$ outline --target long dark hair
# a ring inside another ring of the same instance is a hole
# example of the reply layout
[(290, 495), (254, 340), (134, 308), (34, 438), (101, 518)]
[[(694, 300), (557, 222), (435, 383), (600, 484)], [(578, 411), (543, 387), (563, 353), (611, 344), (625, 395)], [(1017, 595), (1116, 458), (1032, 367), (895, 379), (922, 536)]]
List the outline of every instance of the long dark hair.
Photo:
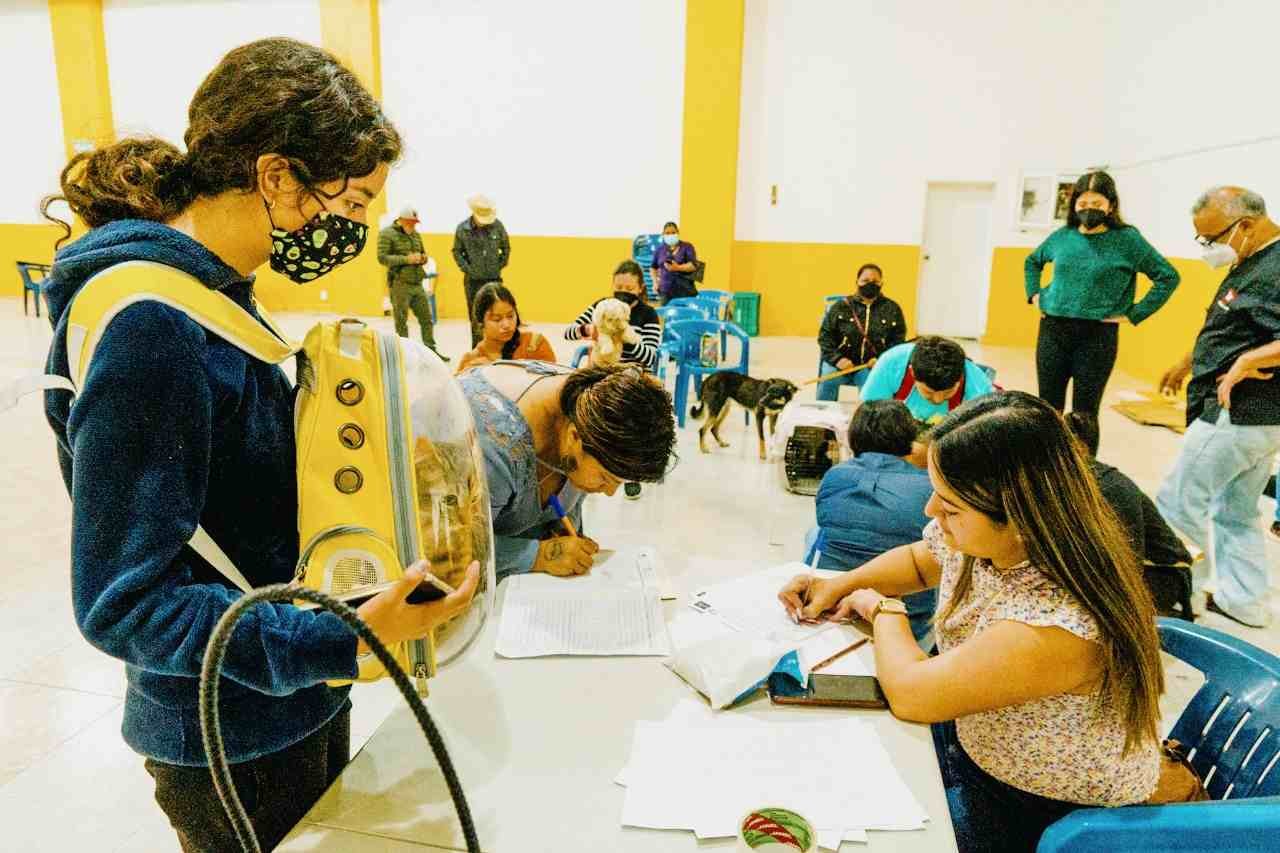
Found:
[(569, 375), (560, 393), (559, 403), (562, 413), (576, 426), (585, 450), (614, 476), (633, 482), (657, 482), (665, 476), (675, 452), (676, 426), (672, 399), (661, 383), (634, 365), (587, 366)]
[(504, 344), (501, 353), (503, 360), (512, 358), (519, 344), (520, 330), (523, 325), (515, 298), (511, 291), (501, 283), (494, 282), (485, 285), (476, 293), (473, 310), (473, 322), (482, 332), (485, 318), (489, 310), (498, 302), (504, 302), (511, 305), (515, 315), (515, 331), (511, 339)]
[(62, 199), (91, 228), (122, 219), (171, 220), (188, 207), (198, 196), (212, 197), (231, 190), (253, 191), (258, 178), (257, 159), (267, 153), (285, 157), (293, 174), (306, 191), (320, 195), (319, 184), (371, 174), (380, 164), (396, 162), (401, 153), (401, 138), (377, 101), (333, 55), (314, 46), (286, 38), (268, 38), (229, 51), (200, 85), (189, 104), (185, 154), (169, 142), (153, 137), (136, 137), (72, 157), (60, 175), (61, 194), (43, 199), (43, 216), (65, 228), (59, 246), (72, 231), (69, 224), (49, 214), (49, 204)]
[(1104, 223), (1112, 230), (1127, 227), (1120, 214), (1120, 203), (1114, 180), (1108, 173), (1101, 171), (1085, 173), (1076, 181), (1068, 202), (1066, 227), (1077, 230), (1081, 223), (1076, 208), (1076, 203), (1080, 195), (1086, 192), (1095, 192), (1104, 196), (1110, 204), (1110, 210)]
[[(1043, 401), (1023, 392), (1005, 391), (977, 398), (955, 410), (933, 430), (929, 456), (938, 475), (962, 501), (1000, 525), (1010, 525), (1021, 536), (1030, 562), (1054, 584), (1065, 590), (1097, 621), (1103, 658), (1102, 696), (1111, 702), (1126, 725), (1125, 750), (1155, 740), (1164, 683), (1153, 601), (1144, 582), (1139, 562), (1121, 525), (1100, 492), (1078, 442), (1072, 438), (1059, 413)], [(941, 623), (951, 616), (971, 591), (974, 558), (966, 555), (950, 600), (935, 619)]]

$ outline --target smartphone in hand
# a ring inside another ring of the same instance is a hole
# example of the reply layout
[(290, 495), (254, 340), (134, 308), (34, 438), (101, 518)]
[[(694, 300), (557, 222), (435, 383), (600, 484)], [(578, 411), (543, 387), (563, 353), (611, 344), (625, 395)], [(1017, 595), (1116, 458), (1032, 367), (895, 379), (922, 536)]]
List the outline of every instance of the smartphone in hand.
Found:
[[(439, 600), (455, 591), (451, 586), (433, 575), (429, 574), (404, 600), (410, 604), (423, 604)], [(397, 582), (392, 581), (383, 583), (355, 588), (334, 597), (353, 608), (358, 608), (373, 597), (395, 586)], [(300, 609), (318, 609), (319, 605), (309, 602), (304, 602), (298, 605)]]

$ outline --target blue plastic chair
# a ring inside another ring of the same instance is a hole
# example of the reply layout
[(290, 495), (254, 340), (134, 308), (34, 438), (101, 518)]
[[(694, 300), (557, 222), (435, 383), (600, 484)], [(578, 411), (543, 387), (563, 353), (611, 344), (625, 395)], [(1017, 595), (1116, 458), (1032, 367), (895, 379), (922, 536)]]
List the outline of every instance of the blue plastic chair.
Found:
[(684, 320), (699, 319), (710, 320), (715, 319), (709, 315), (703, 306), (686, 304), (687, 305), (671, 305), (659, 307), (655, 310), (664, 325), (664, 329), (672, 323)]
[(652, 277), (651, 267), (654, 257), (661, 242), (661, 234), (642, 234), (633, 239), (632, 258), (641, 267), (649, 302), (658, 302), (657, 286)]
[[(670, 324), (670, 330), (678, 339), (677, 356), (678, 371), (674, 396), (678, 425), (682, 428), (685, 424), (690, 383), (691, 379), (699, 390), (703, 376), (722, 371), (730, 371), (747, 374), (749, 365), (750, 339), (742, 329), (731, 323), (708, 320), (684, 320)], [(708, 333), (723, 333), (737, 338), (741, 345), (741, 359), (735, 364), (722, 364), (707, 368), (701, 364), (701, 336)]]
[(710, 319), (702, 306), (692, 305), (667, 305), (655, 309), (663, 325), (663, 334), (659, 348), (657, 374), (659, 379), (665, 383), (668, 363), (679, 360), (679, 345), (677, 337), (670, 330), (671, 324), (680, 321)]
[(1180, 716), (1170, 735), (1188, 750), (1189, 760), (1205, 781), (1212, 802), (1077, 810), (1049, 827), (1039, 841), (1038, 853), (1070, 853), (1100, 850), (1130, 850), (1227, 851), (1280, 849), (1280, 658), (1225, 633), (1175, 618), (1162, 618), (1157, 621), (1163, 649), (1205, 673), (1206, 681)]
[[(24, 315), (28, 314), (28, 293), (34, 294), (35, 315), (41, 317), (40, 304), (43, 293), (43, 283), (51, 271), (51, 266), (41, 263), (17, 261), (16, 265), (23, 283), (23, 299)], [(32, 273), (38, 274), (38, 278), (32, 279)]]

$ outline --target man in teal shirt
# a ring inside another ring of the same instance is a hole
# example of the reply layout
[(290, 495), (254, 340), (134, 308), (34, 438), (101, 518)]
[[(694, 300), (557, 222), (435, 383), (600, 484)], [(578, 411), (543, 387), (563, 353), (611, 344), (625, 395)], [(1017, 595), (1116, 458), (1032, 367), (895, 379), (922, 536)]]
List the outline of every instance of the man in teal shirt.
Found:
[(956, 342), (937, 336), (924, 336), (892, 348), (878, 359), (860, 394), (863, 401), (893, 399), (902, 400), (916, 419), (927, 424), (937, 423), (963, 402), (993, 392), (994, 386), (985, 369), (966, 357), (962, 348)]

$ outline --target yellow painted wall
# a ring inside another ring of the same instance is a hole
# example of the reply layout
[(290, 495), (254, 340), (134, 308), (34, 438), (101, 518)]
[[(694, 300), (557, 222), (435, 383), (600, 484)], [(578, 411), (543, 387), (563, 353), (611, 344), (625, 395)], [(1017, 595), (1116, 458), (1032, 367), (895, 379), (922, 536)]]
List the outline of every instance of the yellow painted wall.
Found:
[[(1180, 285), (1163, 308), (1137, 327), (1122, 323), (1117, 368), (1137, 377), (1155, 382), (1166, 369), (1189, 351), (1203, 322), (1206, 308), (1225, 273), (1212, 270), (1199, 259), (1168, 258), (1183, 278)], [(996, 248), (993, 262), (987, 330), (982, 342), (999, 345), (1035, 347), (1039, 318), (1037, 310), (1025, 303), (1023, 264), (1031, 250), (1026, 248)], [(1143, 297), (1150, 283), (1140, 275), (1138, 298)], [(1046, 268), (1042, 280), (1045, 284), (1051, 280), (1052, 266)]]
[(707, 263), (705, 288), (729, 290), (735, 253), (735, 229), (741, 78), (744, 25), (744, 0), (687, 0), (683, 129), (680, 207), (680, 228), (697, 247), (699, 258)]
[(864, 263), (876, 263), (883, 269), (885, 280), (885, 294), (900, 304), (907, 320), (910, 334), (914, 334), (917, 284), (919, 269), (919, 247), (911, 245), (810, 244), (738, 241), (733, 246), (732, 290), (761, 292), (760, 317), (760, 335), (817, 336), (825, 295), (852, 292), (857, 268)]
[(96, 147), (114, 142), (114, 129), (103, 24), (101, 0), (48, 0), (67, 159), (75, 154), (75, 143), (90, 143)]
[(52, 261), (54, 243), (63, 233), (57, 226), (17, 224), (0, 224), (0, 296), (21, 298), (23, 287), (15, 266), (15, 261), (28, 261), (48, 264)]
[[(631, 237), (588, 238), (512, 236), (511, 263), (504, 272), (504, 282), (516, 297), (523, 320), (530, 322), (571, 322), (589, 303), (611, 292), (611, 274), (619, 262), (630, 257)], [(376, 234), (371, 234), (368, 247), (360, 259), (346, 266), (354, 267), (363, 260), (370, 269), (351, 276), (345, 269), (306, 286), (295, 285), (273, 274), (259, 274), (258, 297), (272, 310), (311, 311), (372, 314), (380, 314), (382, 298), (386, 295), (385, 268), (376, 263)], [(453, 233), (447, 234), (423, 234), (425, 249), (437, 262), (439, 277), (436, 281), (437, 307), (440, 318), (463, 319), (465, 315), (462, 276), (451, 255)], [(322, 289), (328, 289), (329, 302), (321, 302), (317, 296)]]

